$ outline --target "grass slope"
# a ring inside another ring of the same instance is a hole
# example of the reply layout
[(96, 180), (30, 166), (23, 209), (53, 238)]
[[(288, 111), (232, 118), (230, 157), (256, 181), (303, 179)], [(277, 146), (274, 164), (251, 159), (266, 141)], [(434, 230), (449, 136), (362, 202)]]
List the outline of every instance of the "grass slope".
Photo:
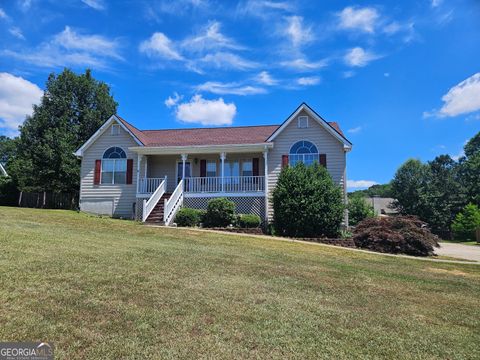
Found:
[(463, 359), (480, 357), (480, 309), (478, 302), (480, 291), (480, 267), (476, 265), (448, 264), (381, 256), (313, 245), (175, 229), (148, 228), (129, 221), (96, 218), (73, 212), (8, 208), (2, 207), (0, 214), (0, 341), (43, 340), (55, 342), (58, 358), (87, 358), (92, 359), (127, 358), (367, 358)]

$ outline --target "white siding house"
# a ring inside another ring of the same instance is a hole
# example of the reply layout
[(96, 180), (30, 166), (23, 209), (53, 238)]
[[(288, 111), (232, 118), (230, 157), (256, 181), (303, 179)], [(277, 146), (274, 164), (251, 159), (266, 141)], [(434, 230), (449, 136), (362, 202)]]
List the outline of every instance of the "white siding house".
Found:
[(172, 222), (176, 212), (182, 205), (204, 209), (209, 199), (216, 197), (226, 197), (235, 202), (238, 212), (249, 212), (257, 214), (267, 221), (272, 217), (272, 208), (270, 198), (282, 167), (300, 161), (311, 163), (316, 160), (326, 167), (335, 182), (346, 191), (346, 153), (351, 150), (351, 144), (344, 136), (337, 124), (325, 121), (304, 102), (281, 125), (165, 130), (139, 130), (118, 116), (112, 116), (75, 154), (82, 158), (80, 198), (80, 207), (82, 211), (119, 217), (134, 218), (144, 221), (153, 221), (168, 224)]

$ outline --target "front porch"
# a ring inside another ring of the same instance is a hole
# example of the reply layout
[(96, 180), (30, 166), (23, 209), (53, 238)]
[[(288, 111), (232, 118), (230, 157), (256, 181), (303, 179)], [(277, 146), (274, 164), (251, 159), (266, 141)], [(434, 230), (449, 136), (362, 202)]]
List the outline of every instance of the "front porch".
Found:
[(166, 226), (173, 222), (176, 213), (182, 205), (195, 208), (205, 209), (209, 199), (216, 197), (225, 197), (231, 199), (237, 205), (237, 212), (246, 213), (252, 212), (258, 214), (264, 220), (266, 216), (266, 195), (268, 191), (268, 181), (267, 176), (268, 156), (266, 148), (263, 152), (250, 152), (245, 149), (238, 152), (205, 153), (185, 154), (139, 154), (138, 158), (137, 181), (137, 219), (148, 222), (150, 214), (157, 219), (159, 212), (163, 213), (161, 220)]

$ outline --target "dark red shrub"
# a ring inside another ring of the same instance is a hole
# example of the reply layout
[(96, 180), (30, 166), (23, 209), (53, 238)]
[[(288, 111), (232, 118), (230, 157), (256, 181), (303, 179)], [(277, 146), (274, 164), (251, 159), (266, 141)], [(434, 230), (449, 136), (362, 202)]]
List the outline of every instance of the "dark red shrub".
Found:
[(438, 247), (438, 237), (429, 231), (427, 224), (412, 216), (395, 216), (397, 217), (372, 218), (366, 219), (359, 223), (355, 229), (353, 238), (356, 246), (362, 248), (385, 253), (399, 254), (400, 253), (417, 256), (426, 256), (433, 255), (434, 247)]

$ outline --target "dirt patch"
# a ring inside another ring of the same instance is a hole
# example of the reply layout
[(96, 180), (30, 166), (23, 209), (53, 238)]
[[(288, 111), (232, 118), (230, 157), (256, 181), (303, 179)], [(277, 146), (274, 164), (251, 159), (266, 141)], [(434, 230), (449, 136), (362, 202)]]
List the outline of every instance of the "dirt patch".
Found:
[(466, 273), (457, 269), (449, 270), (448, 269), (434, 268), (429, 267), (429, 268), (425, 269), (431, 272), (442, 274), (446, 274), (458, 276), (471, 277), (479, 277), (473, 274), (467, 273)]

